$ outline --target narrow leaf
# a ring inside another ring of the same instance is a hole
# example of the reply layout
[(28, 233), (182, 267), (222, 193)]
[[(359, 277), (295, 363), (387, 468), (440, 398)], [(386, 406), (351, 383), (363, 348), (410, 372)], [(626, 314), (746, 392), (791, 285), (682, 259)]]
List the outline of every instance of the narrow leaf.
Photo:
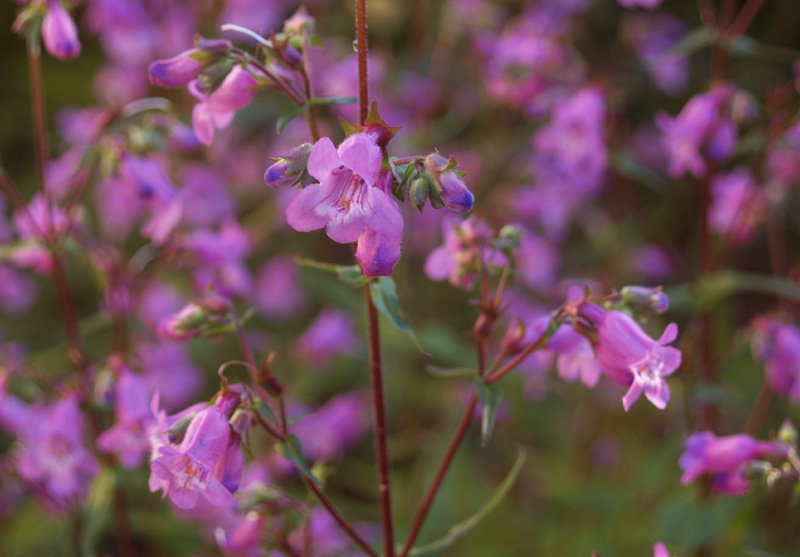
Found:
[(370, 287), (373, 301), (376, 307), (392, 324), (396, 329), (408, 335), (413, 341), (416, 347), (427, 356), (431, 356), (421, 346), (412, 328), (403, 315), (401, 310), (394, 280), (388, 276), (383, 276), (370, 283)]
[(347, 105), (356, 103), (358, 99), (354, 97), (336, 97), (334, 98), (312, 98), (311, 100), (312, 104), (319, 105), (327, 105), (332, 104)]
[(510, 491), (521, 472), (526, 456), (524, 448), (518, 445), (518, 456), (513, 466), (504, 480), (479, 511), (469, 518), (451, 527), (445, 537), (437, 541), (427, 545), (412, 549), (408, 554), (413, 557), (433, 557), (443, 555), (459, 539), (465, 535), (493, 510), (495, 509)]
[(426, 370), (431, 374), (438, 377), (445, 378), (474, 377), (476, 373), (476, 369), (466, 368), (447, 368), (430, 364), (426, 366)]
[(310, 103), (306, 102), (301, 105), (293, 104), (283, 111), (280, 115), (277, 121), (276, 126), (277, 133), (281, 133), (289, 122), (298, 116), (306, 112), (310, 107)]
[(354, 286), (360, 286), (366, 283), (367, 279), (363, 274), (360, 267), (357, 265), (346, 266), (324, 263), (309, 259), (299, 258), (295, 258), (295, 263), (301, 266), (315, 269), (331, 273), (336, 274), (341, 281)]
[(277, 419), (272, 409), (268, 406), (264, 400), (258, 399), (255, 403), (255, 409), (268, 421), (273, 423), (277, 423)]
[(482, 412), (481, 429), (481, 446), (485, 446), (491, 437), (496, 419), (496, 412), (500, 399), (500, 391), (498, 386), (494, 384), (487, 385), (482, 377), (476, 383), (476, 388)]
[(284, 443), (281, 444), (283, 456), (292, 462), (297, 467), (298, 471), (310, 479), (320, 487), (324, 487), (318, 478), (315, 477), (310, 468), (304, 455), (300, 440), (295, 435), (289, 435)]

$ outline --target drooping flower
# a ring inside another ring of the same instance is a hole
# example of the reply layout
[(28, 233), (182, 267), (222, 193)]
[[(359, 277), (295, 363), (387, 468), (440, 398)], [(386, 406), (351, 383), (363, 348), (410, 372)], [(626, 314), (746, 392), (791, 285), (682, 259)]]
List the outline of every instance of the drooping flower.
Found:
[(425, 273), (433, 280), (441, 280), (448, 279), (451, 284), (460, 288), (469, 289), (475, 284), (481, 264), (500, 266), (505, 265), (506, 257), (500, 250), (492, 247), (492, 231), (485, 222), (472, 216), (463, 221), (454, 217), (442, 219), (444, 245), (437, 248), (428, 255), (424, 265)]
[(743, 243), (753, 237), (757, 227), (767, 217), (767, 201), (763, 190), (758, 188), (751, 172), (746, 168), (738, 168), (729, 173), (721, 173), (716, 175), (711, 182), (711, 190), (712, 200), (708, 215), (708, 228), (723, 236), (729, 241), (735, 244)]
[(592, 338), (594, 351), (605, 374), (618, 384), (631, 387), (622, 399), (626, 412), (643, 393), (653, 405), (664, 410), (670, 398), (670, 391), (664, 377), (671, 375), (681, 364), (681, 352), (676, 348), (665, 346), (677, 339), (678, 329), (677, 324), (671, 322), (657, 341), (650, 338), (630, 316), (619, 311), (607, 311), (590, 302), (581, 302), (577, 311), (578, 315), (593, 325), (596, 331), (596, 338)]
[(29, 413), (27, 422), (18, 433), (21, 446), (17, 462), (17, 470), (22, 478), (41, 487), (48, 498), (47, 502), (58, 511), (80, 500), (86, 493), (89, 481), (98, 471), (98, 464), (83, 445), (83, 416), (79, 407), (78, 396), (68, 395), (49, 407), (39, 408)]
[(80, 54), (81, 46), (77, 34), (77, 29), (73, 20), (62, 4), (60, 0), (48, 0), (47, 4), (48, 10), (42, 22), (42, 38), (48, 53), (61, 60), (70, 60), (75, 58)]
[(753, 335), (751, 339), (752, 350), (756, 358), (765, 364), (765, 377), (770, 386), (775, 392), (787, 397), (793, 402), (800, 402), (800, 328), (789, 324), (783, 324), (768, 317), (761, 316), (755, 319), (753, 325)]
[(103, 452), (116, 454), (124, 468), (136, 468), (142, 463), (150, 448), (148, 432), (150, 427), (155, 423), (155, 417), (150, 406), (147, 386), (144, 380), (130, 369), (122, 368), (114, 393), (115, 412), (117, 423), (97, 437), (97, 447)]
[(169, 88), (182, 86), (187, 84), (197, 77), (197, 73), (203, 64), (192, 57), (197, 51), (195, 48), (186, 50), (171, 58), (163, 60), (156, 61), (150, 64), (148, 72), (151, 83), (162, 87)]
[(232, 121), (236, 111), (248, 105), (256, 94), (257, 83), (249, 71), (237, 65), (231, 70), (217, 90), (209, 95), (201, 91), (195, 82), (189, 83), (189, 90), (200, 102), (194, 106), (192, 116), (193, 127), (198, 140), (206, 146), (210, 146), (213, 140), (215, 129), (225, 129)]
[(680, 482), (686, 485), (701, 475), (708, 473), (715, 475), (712, 485), (720, 487), (725, 493), (740, 493), (747, 490), (747, 484), (743, 474), (745, 464), (755, 459), (766, 458), (785, 458), (788, 453), (788, 447), (781, 442), (762, 442), (744, 434), (717, 437), (712, 431), (706, 431), (692, 435), (687, 439), (684, 452), (679, 459), (679, 466), (684, 472)]
[[(370, 276), (388, 276), (392, 274), (394, 267), (401, 255), (402, 233), (396, 236), (374, 230), (367, 226), (364, 231), (358, 239), (355, 255), (360, 264), (365, 275)], [(387, 196), (391, 197), (392, 174), (388, 171), (381, 171), (378, 177), (376, 188), (384, 192)]]
[(151, 464), (152, 473), (163, 482), (159, 487), (163, 489), (163, 497), (168, 496), (175, 505), (183, 509), (190, 509), (196, 506), (201, 496), (211, 504), (222, 507), (232, 506), (235, 501), (231, 493), (215, 475), (215, 468), (227, 449), (230, 434), (230, 430), (227, 417), (215, 406), (199, 411), (190, 424), (183, 440), (179, 446), (167, 445), (158, 448), (158, 455)]
[(381, 151), (374, 139), (367, 134), (357, 133), (344, 140), (337, 150), (329, 138), (324, 137), (315, 144), (308, 161), (308, 173), (321, 182), (304, 187), (286, 209), (287, 222), (296, 230), (303, 232), (325, 228), (328, 236), (333, 240), (340, 243), (356, 242), (366, 229), (395, 238), (402, 234), (403, 224), (401, 213), (393, 199), (381, 187), (376, 187), (381, 167)]
[(474, 198), (456, 169), (455, 159), (447, 159), (436, 152), (425, 157), (425, 166), (434, 188), (432, 194), (449, 209), (460, 212), (468, 212), (472, 210)]

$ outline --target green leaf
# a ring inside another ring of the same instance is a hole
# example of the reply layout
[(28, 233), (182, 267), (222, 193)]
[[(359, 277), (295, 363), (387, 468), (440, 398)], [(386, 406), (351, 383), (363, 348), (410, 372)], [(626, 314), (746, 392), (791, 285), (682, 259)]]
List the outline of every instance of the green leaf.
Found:
[(791, 64), (800, 57), (800, 51), (789, 48), (764, 44), (749, 36), (742, 35), (728, 43), (728, 51), (731, 55), (743, 57), (750, 57), (765, 61), (776, 63)]
[(279, 444), (279, 447), (282, 452), (283, 456), (292, 462), (297, 467), (298, 471), (307, 477), (319, 486), (324, 487), (320, 481), (312, 472), (304, 455), (300, 440), (295, 435), (288, 435), (284, 443)]
[(81, 537), (81, 554), (89, 557), (97, 555), (95, 548), (101, 535), (106, 528), (111, 511), (114, 489), (116, 482), (114, 470), (104, 468), (93, 482), (83, 510), (84, 526)]
[(466, 368), (447, 368), (430, 364), (426, 366), (426, 371), (431, 374), (438, 377), (445, 378), (474, 377), (476, 373), (476, 369)]
[(392, 324), (396, 329), (408, 335), (413, 341), (416, 347), (427, 356), (431, 356), (421, 346), (412, 328), (403, 315), (401, 310), (394, 280), (389, 276), (383, 276), (374, 281), (369, 283), (373, 301), (376, 307)]
[(417, 557), (433, 557), (443, 555), (459, 539), (465, 535), (493, 510), (495, 509), (510, 491), (521, 472), (526, 456), (524, 448), (518, 445), (518, 456), (513, 466), (504, 480), (479, 511), (469, 518), (451, 527), (446, 536), (435, 542), (411, 550), (408, 556)]
[(317, 97), (311, 99), (311, 103), (315, 105), (327, 105), (331, 104), (346, 105), (353, 104), (359, 101), (354, 97), (346, 97), (324, 98), (315, 98)]
[(487, 385), (483, 378), (479, 378), (476, 382), (476, 388), (482, 412), (481, 429), (481, 446), (485, 446), (491, 437), (496, 419), (496, 411), (501, 396), (500, 391), (498, 386), (494, 384)]
[(293, 104), (283, 111), (280, 115), (277, 121), (276, 126), (277, 133), (281, 133), (287, 124), (296, 117), (304, 113), (309, 110), (310, 106), (309, 102), (306, 102), (301, 105)]
[(689, 33), (681, 40), (676, 43), (665, 52), (668, 54), (680, 54), (688, 56), (713, 44), (717, 31), (706, 27), (698, 27)]
[(636, 182), (646, 186), (656, 192), (664, 192), (670, 184), (663, 177), (648, 167), (641, 163), (633, 156), (627, 153), (619, 152), (612, 157), (612, 166), (618, 173)]
[(301, 266), (315, 269), (331, 273), (337, 275), (342, 282), (355, 286), (360, 286), (366, 283), (368, 279), (362, 272), (360, 267), (357, 265), (346, 266), (324, 263), (309, 259), (299, 258), (295, 258), (295, 263)]
[(267, 405), (265, 401), (258, 398), (255, 403), (255, 409), (264, 416), (267, 420), (277, 424), (277, 419), (272, 409)]

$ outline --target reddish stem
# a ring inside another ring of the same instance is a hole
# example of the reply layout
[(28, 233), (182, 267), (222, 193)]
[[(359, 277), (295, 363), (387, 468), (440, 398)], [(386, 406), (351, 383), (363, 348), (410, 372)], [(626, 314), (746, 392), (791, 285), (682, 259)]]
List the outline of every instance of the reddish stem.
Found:
[(739, 14), (726, 32), (726, 36), (733, 36), (743, 34), (749, 27), (765, 2), (767, 0), (749, 0), (743, 7)]
[(388, 444), (386, 409), (382, 371), (379, 324), (377, 311), (372, 300), (369, 283), (364, 287), (367, 312), (372, 396), (376, 458), (378, 467), (378, 485), (384, 543), (384, 553), (386, 557), (394, 557), (394, 540), (391, 499), (391, 477)]
[(367, 35), (367, 11), (366, 0), (356, 0), (356, 35), (358, 64), (359, 86), (359, 107), (360, 123), (364, 124), (368, 114), (368, 64), (367, 56), (368, 52)]
[(461, 422), (449, 446), (442, 462), (431, 485), (428, 490), (423, 501), (418, 510), (408, 537), (398, 557), (405, 557), (412, 547), (426, 518), (435, 497), (451, 464), (453, 459), (468, 431), (477, 402), (477, 396), (474, 391), (466, 408)]

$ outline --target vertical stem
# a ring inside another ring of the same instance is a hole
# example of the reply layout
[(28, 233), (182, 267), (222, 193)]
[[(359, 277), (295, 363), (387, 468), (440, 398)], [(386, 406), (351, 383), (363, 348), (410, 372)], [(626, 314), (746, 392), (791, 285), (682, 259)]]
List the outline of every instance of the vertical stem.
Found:
[[(40, 230), (42, 240), (50, 249), (53, 267), (52, 274), (69, 344), (68, 357), (75, 371), (80, 374), (83, 389), (89, 388), (86, 384), (88, 363), (83, 346), (75, 305), (64, 268), (64, 261), (57, 244), (60, 239), (56, 237), (53, 222), (54, 204), (45, 180), (45, 170), (48, 154), (48, 140), (45, 99), (41, 66), (41, 50), (39, 45), (29, 43), (27, 47), (30, 76), (36, 162), (36, 170), (47, 210), (46, 230)], [(132, 557), (135, 553), (127, 513), (125, 495), (117, 484), (114, 488), (114, 499), (113, 510), (118, 539), (118, 553), (124, 557)], [(89, 409), (88, 413), (96, 433), (99, 433), (100, 420), (98, 415)], [(82, 536), (81, 518), (77, 516), (75, 527), (76, 536)]]
[(359, 88), (359, 116), (361, 125), (365, 122), (368, 112), (368, 78), (367, 55), (368, 51), (367, 36), (367, 13), (366, 0), (356, 0), (356, 33), (358, 64)]
[[(384, 548), (384, 557), (395, 557), (391, 499), (390, 464), (389, 459), (386, 408), (383, 382), (378, 314), (371, 297), (370, 284), (364, 286), (369, 339), (370, 365), (376, 458), (378, 469), (378, 485)], [(361, 125), (365, 123), (368, 113), (368, 78), (367, 55), (368, 51), (367, 38), (367, 11), (366, 0), (356, 0), (356, 31), (358, 66), (359, 96), (359, 117)]]
[(369, 283), (365, 287), (365, 294), (369, 339), (370, 364), (373, 411), (376, 458), (378, 467), (379, 493), (385, 557), (394, 557), (394, 539), (392, 517), (390, 473), (390, 464), (389, 460), (386, 409), (383, 383), (378, 315), (371, 296)]
[(768, 415), (771, 406), (775, 398), (774, 392), (769, 386), (765, 378), (754, 406), (742, 432), (751, 436), (756, 436), (761, 428)]
[(40, 185), (44, 195), (49, 197), (46, 186), (44, 169), (47, 162), (48, 140), (43, 82), (42, 78), (40, 49), (38, 45), (28, 45), (28, 58), (30, 73), (30, 77), (34, 131), (34, 135), (36, 162), (36, 170)]
[(304, 26), (303, 31), (303, 54), (304, 68), (303, 75), (306, 99), (309, 103), (309, 108), (306, 114), (307, 123), (314, 143), (320, 139), (320, 135), (316, 118), (315, 107), (312, 101), (313, 95), (312, 77), (310, 55), (310, 48), (309, 31)]
[(468, 430), (472, 420), (473, 413), (477, 404), (477, 395), (473, 392), (461, 422), (446, 452), (445, 456), (427, 493), (415, 516), (411, 531), (400, 553), (399, 557), (405, 557), (412, 547), (426, 518), (433, 501), (437, 493), (453, 459)]

